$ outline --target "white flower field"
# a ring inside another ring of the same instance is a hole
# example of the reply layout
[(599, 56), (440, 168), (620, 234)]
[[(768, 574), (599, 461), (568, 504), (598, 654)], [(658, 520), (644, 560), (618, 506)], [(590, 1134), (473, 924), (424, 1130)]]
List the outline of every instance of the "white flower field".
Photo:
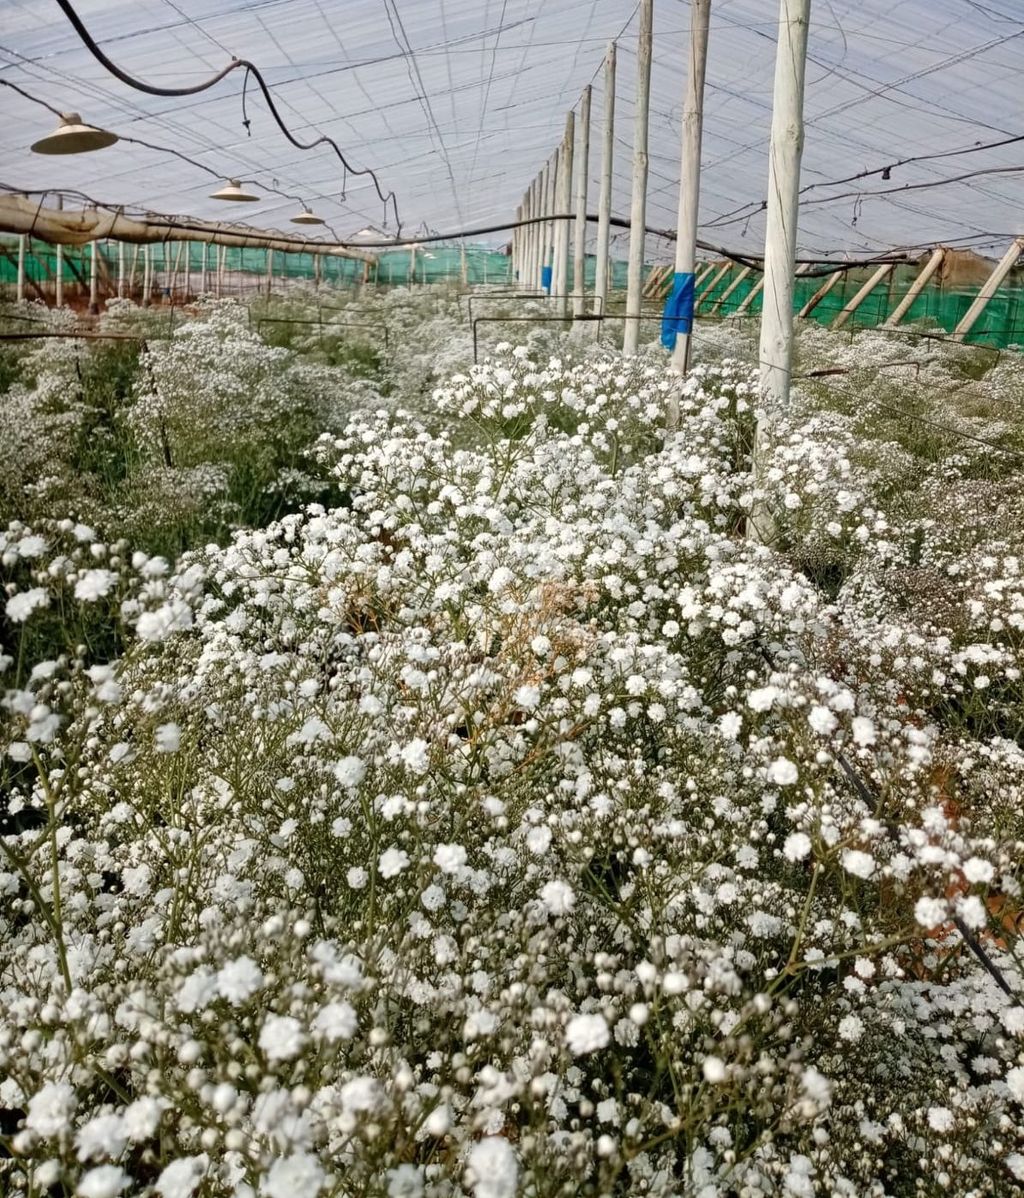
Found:
[[(167, 335), (166, 314), (114, 303), (102, 329), (125, 340), (16, 342), (0, 358), (0, 583), (0, 1193), (38, 1198), (414, 1198), (1010, 1195), (1024, 1188), (1024, 360), (907, 334), (800, 332), (793, 410), (772, 428), (755, 472), (756, 362), (742, 322), (709, 323), (696, 337), (696, 368), (681, 381), (655, 346), (632, 358), (548, 323), (487, 326), (479, 367), (456, 298), (440, 290), (361, 299), (390, 330), (389, 348), (339, 309), (321, 326), (314, 298), (205, 302)], [(769, 515), (771, 536), (752, 536), (756, 511)]]

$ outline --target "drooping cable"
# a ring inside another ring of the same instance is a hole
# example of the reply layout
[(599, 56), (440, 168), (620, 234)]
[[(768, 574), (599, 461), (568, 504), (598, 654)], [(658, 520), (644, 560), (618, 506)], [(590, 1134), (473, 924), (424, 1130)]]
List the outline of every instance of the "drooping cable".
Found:
[(396, 226), (401, 228), (397, 199), (393, 190), (385, 194), (373, 168), (357, 168), (351, 165), (337, 143), (325, 134), (310, 142), (304, 142), (295, 137), (281, 116), (268, 86), (258, 67), (248, 59), (236, 58), (208, 79), (196, 85), (174, 88), (160, 87), (134, 77), (119, 67), (108, 57), (95, 41), (68, 0), (57, 0), (58, 5), (64, 13), (87, 49), (105, 69), (128, 86), (148, 94), (165, 97), (180, 97), (194, 95), (210, 89), (232, 72), (242, 68), (247, 79), (252, 76), (258, 86), (270, 113), (285, 138), (298, 149), (308, 151), (325, 144), (332, 149), (348, 174), (371, 177), (377, 194), (384, 205), (384, 224), (387, 228), (388, 208), (390, 203), (393, 212)]

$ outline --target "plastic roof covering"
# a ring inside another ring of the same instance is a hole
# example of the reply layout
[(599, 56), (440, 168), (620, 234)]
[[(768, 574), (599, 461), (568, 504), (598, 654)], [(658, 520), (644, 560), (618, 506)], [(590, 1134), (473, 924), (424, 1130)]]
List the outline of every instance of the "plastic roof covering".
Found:
[[(528, 184), (563, 133), (565, 114), (588, 82), (594, 82), (590, 209), (595, 211), (604, 103), (602, 61), (608, 39), (619, 37), (614, 212), (628, 216), (635, 88), (637, 7), (634, 0), (77, 0), (78, 13), (111, 58), (126, 70), (153, 83), (177, 87), (201, 81), (234, 55), (254, 60), (269, 81), (284, 117), (299, 138), (331, 134), (356, 165), (375, 167), (385, 190), (396, 190), (404, 229), (452, 231), (509, 219)], [(812, 0), (803, 184), (824, 183), (912, 155), (941, 153), (1023, 133), (1024, 7), (1019, 0)], [(299, 153), (281, 136), (250, 85), (251, 138), (241, 125), (241, 71), (199, 96), (165, 100), (133, 91), (113, 78), (90, 56), (53, 0), (0, 0), (0, 75), (62, 109), (78, 109), (86, 121), (183, 151), (221, 173), (273, 184), (310, 202), (342, 237), (384, 218), (369, 180), (350, 178), (342, 201), (340, 164), (328, 149)], [(941, 243), (999, 249), (1022, 227), (1024, 173), (994, 173), (901, 194), (849, 196), (1024, 164), (1022, 144), (899, 167), (888, 182), (875, 177), (807, 193), (800, 220), (800, 246), (807, 253), (836, 254)], [(778, 7), (776, 0), (712, 0), (700, 227), (705, 238), (750, 254), (761, 249)], [(28, 189), (75, 188), (105, 203), (285, 228), (297, 204), (272, 194), (258, 204), (231, 206), (208, 199), (218, 181), (169, 155), (122, 144), (101, 152), (56, 159), (30, 154), (28, 144), (54, 126), (53, 116), (7, 89), (0, 89), (2, 183)], [(679, 125), (688, 57), (689, 5), (685, 0), (656, 0), (650, 143), (649, 225), (674, 227), (677, 200)]]

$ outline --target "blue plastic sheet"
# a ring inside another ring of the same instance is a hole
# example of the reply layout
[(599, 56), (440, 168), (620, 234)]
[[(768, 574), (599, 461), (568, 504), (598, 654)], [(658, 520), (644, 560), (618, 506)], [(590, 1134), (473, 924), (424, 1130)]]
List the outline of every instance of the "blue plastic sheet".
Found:
[(552, 266), (542, 266), (542, 286), (546, 292), (550, 295), (552, 282), (553, 272)]
[(666, 301), (663, 316), (661, 342), (668, 349), (674, 349), (678, 333), (688, 334), (692, 331), (694, 311), (695, 285), (695, 275), (691, 272), (676, 272), (674, 277), (672, 290)]

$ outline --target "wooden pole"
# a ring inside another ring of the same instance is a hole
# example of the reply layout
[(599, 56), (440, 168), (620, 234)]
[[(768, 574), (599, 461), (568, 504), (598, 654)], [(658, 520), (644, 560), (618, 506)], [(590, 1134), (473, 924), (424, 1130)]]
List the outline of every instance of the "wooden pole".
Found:
[(589, 157), (592, 87), (587, 84), (582, 94), (579, 122), (577, 126), (578, 152), (576, 156), (576, 180), (573, 270), (573, 315), (582, 315), (585, 311), (586, 225), (589, 173)]
[(201, 270), (201, 278), (200, 285), (202, 294), (207, 294), (209, 290), (209, 278), (208, 255), (209, 246), (203, 245), (202, 249)]
[(23, 302), (25, 297), (25, 281), (26, 259), (27, 236), (23, 234), (19, 236), (18, 245), (17, 271), (16, 282), (16, 300), (19, 304)]
[(887, 318), (883, 327), (896, 327), (906, 314), (929, 281), (942, 264), (946, 253), (946, 248), (941, 246), (935, 249), (926, 264), (917, 276), (905, 296)]
[[(58, 308), (63, 307), (64, 300), (63, 287), (63, 269), (64, 265), (63, 256), (63, 247), (59, 244), (56, 245), (56, 282), (55, 301)], [(56, 207), (58, 211), (63, 211), (63, 196), (57, 196), (56, 201)]]
[(673, 369), (684, 374), (689, 367), (691, 332), (696, 305), (692, 300), (695, 270), (702, 143), (703, 111), (711, 0), (690, 0), (690, 55), (687, 84), (682, 121), (682, 135), (675, 263), (673, 290), (679, 310), (676, 314), (681, 326), (676, 333), (671, 362)]
[[(543, 236), (543, 222), (533, 224), (532, 273), (531, 288), (540, 289), (541, 277), (540, 271), (541, 263), (541, 247)], [(539, 172), (534, 181), (534, 192), (533, 215), (537, 217), (543, 215), (543, 198), (542, 173)]]
[(970, 331), (1011, 270), (1013, 269), (1024, 250), (1024, 236), (1016, 238), (986, 282), (969, 308), (954, 330), (953, 339), (961, 342)]
[(806, 319), (830, 292), (846, 272), (839, 270), (829, 276), (797, 313), (799, 319)]
[(125, 289), (125, 244), (118, 240), (118, 264), (117, 287), (117, 298), (123, 298)]
[(793, 305), (801, 156), (804, 142), (803, 110), (810, 0), (780, 0), (779, 34), (775, 70), (772, 128), (769, 155), (768, 196), (764, 272), (764, 292), (759, 353), (761, 390), (770, 413), (784, 413), (788, 406), (792, 357), (794, 316)]
[(836, 316), (829, 327), (833, 330), (842, 328), (867, 297), (894, 269), (894, 263), (887, 263), (880, 266), (861, 287), (852, 299), (848, 301)]
[(553, 272), (553, 288), (556, 296), (555, 313), (564, 318), (568, 315), (569, 269), (569, 236), (570, 228), (568, 218), (572, 202), (572, 188), (575, 130), (575, 114), (571, 110), (567, 115), (564, 135), (562, 140), (556, 199), (556, 215), (555, 268)]
[(90, 287), (89, 312), (93, 314), (98, 313), (98, 242), (94, 241), (90, 243)]
[(137, 244), (132, 247), (132, 254), (129, 271), (127, 288), (128, 296), (131, 299), (134, 295), (135, 281), (137, 270), (140, 248)]
[(648, 169), (648, 131), (650, 84), (653, 41), (653, 0), (640, 0), (640, 21), (637, 54), (637, 90), (634, 117), (634, 138), (633, 181), (630, 224), (626, 316), (623, 338), (623, 352), (628, 355), (636, 353), (639, 345), (645, 242), (646, 208)]
[[(547, 255), (551, 242), (551, 223), (548, 219), (551, 215), (551, 159), (549, 158), (541, 172), (541, 213), (545, 218), (540, 226), (540, 287), (544, 291), (544, 271), (548, 264)], [(551, 290), (550, 284), (547, 290)]]
[[(614, 144), (616, 65), (616, 45), (614, 41), (609, 43), (604, 64), (604, 109), (601, 177), (598, 204), (598, 221), (595, 254), (595, 307), (602, 315), (606, 311), (608, 298), (610, 275), (609, 247)], [(595, 329), (601, 326), (595, 322)]]
[(150, 245), (146, 244), (142, 246), (143, 258), (143, 287), (142, 300), (143, 306), (148, 307), (151, 303), (152, 279), (152, 266)]
[(224, 268), (224, 264), (225, 246), (218, 246), (215, 273), (215, 296), (219, 299), (222, 295)]
[(273, 260), (273, 250), (269, 248), (266, 252), (266, 296), (268, 300), (271, 296), (272, 282)]

